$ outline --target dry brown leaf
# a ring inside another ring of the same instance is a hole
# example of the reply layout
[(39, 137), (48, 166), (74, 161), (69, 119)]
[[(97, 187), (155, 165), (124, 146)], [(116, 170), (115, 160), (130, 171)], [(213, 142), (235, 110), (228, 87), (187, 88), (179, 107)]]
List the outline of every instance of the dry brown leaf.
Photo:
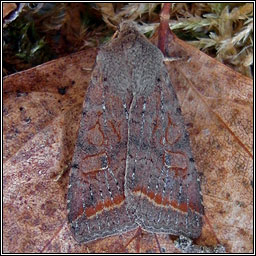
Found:
[(96, 3), (96, 4), (100, 10), (102, 15), (102, 17), (106, 24), (111, 27), (116, 27), (110, 22), (113, 18), (113, 21), (117, 21), (115, 19), (115, 13), (113, 3)]
[(3, 18), (4, 18), (13, 11), (17, 8), (17, 5), (14, 3), (3, 3)]
[(247, 253), (253, 251), (253, 126), (253, 84), (252, 80), (234, 71), (175, 37), (170, 36), (168, 48), (169, 56), (183, 59), (166, 63), (172, 83), (176, 90), (190, 135), (192, 147), (198, 168), (202, 173), (202, 189), (204, 200), (206, 221), (199, 243), (211, 244), (213, 240), (209, 233), (215, 233), (215, 239), (225, 246), (228, 252), (237, 253)]
[[(59, 183), (55, 181), (56, 176), (71, 160), (78, 129), (83, 100), (90, 77), (89, 70), (93, 65), (97, 51), (89, 50), (53, 61), (29, 70), (7, 77), (4, 81), (3, 91), (4, 95), (4, 157), (3, 240), (4, 252), (20, 253), (37, 252), (67, 253), (92, 252), (159, 252), (159, 247), (166, 252), (180, 252), (174, 247), (173, 238), (167, 235), (156, 235), (143, 232), (133, 231), (86, 244), (79, 245), (72, 237), (67, 224), (66, 199), (68, 175), (64, 176)], [(202, 236), (196, 242), (203, 245), (223, 244), (228, 252), (252, 252), (253, 248), (252, 160), (252, 80), (235, 72), (180, 40), (171, 38), (169, 45), (169, 55), (173, 57), (181, 57), (182, 59), (167, 63), (171, 79), (179, 98), (186, 123), (189, 128), (191, 142), (198, 168), (202, 173), (202, 188), (206, 213)]]

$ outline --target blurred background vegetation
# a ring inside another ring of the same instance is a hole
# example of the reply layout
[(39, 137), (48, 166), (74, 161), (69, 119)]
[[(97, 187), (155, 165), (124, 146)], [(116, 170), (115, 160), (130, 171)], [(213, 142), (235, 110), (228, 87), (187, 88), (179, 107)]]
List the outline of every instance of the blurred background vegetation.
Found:
[[(161, 9), (161, 3), (31, 3), (25, 4), (3, 3), (3, 71), (5, 76), (41, 64), (50, 60), (92, 47), (98, 47), (109, 40), (115, 31), (118, 24), (123, 20), (134, 20), (140, 24), (140, 30), (149, 38), (153, 35), (159, 24), (159, 16)], [(173, 3), (170, 12), (170, 27), (179, 38), (189, 43), (237, 71), (252, 78), (253, 54), (253, 3)]]

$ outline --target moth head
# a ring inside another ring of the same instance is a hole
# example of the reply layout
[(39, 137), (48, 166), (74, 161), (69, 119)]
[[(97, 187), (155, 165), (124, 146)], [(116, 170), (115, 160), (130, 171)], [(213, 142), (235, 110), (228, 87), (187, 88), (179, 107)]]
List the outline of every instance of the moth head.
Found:
[(138, 31), (136, 23), (132, 21), (128, 20), (125, 21), (124, 21), (119, 25), (118, 29), (121, 35), (126, 35), (136, 33), (138, 33)]

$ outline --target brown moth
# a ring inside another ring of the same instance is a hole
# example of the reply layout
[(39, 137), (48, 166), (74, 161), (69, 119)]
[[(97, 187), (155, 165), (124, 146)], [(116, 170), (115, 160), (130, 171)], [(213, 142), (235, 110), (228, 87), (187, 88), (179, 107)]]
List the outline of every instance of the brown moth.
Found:
[(125, 21), (121, 24), (119, 35), (108, 44), (102, 47), (97, 57), (90, 84), (83, 105), (83, 112), (72, 165), (68, 195), (68, 218), (73, 235), (78, 242), (86, 242), (112, 235), (119, 234), (138, 227), (150, 232), (184, 235), (193, 238), (197, 237), (201, 234), (203, 209), (200, 183), (189, 142), (189, 136), (186, 130), (176, 94), (171, 84), (163, 61), (164, 57), (160, 50), (139, 33), (134, 23)]

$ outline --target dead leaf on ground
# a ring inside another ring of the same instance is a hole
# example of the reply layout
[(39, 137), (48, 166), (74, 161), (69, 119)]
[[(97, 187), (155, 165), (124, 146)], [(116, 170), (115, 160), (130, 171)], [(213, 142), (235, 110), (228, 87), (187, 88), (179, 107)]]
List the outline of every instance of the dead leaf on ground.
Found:
[(14, 3), (3, 3), (3, 18), (4, 18), (13, 11), (17, 8), (17, 5)]
[[(179, 60), (166, 63), (172, 83), (176, 90), (190, 135), (192, 148), (198, 168), (202, 173), (202, 187), (205, 209), (206, 221), (199, 243), (211, 244), (216, 239), (225, 246), (228, 252), (237, 253), (248, 253), (253, 251), (253, 126), (253, 84), (252, 80), (235, 72), (229, 68), (175, 37), (169, 37), (168, 53), (170, 57), (183, 58)], [(215, 234), (215, 239), (210, 234), (211, 229)]]
[[(82, 104), (90, 76), (88, 69), (93, 66), (96, 55), (96, 50), (88, 50), (50, 62), (32, 69), (9, 76), (4, 81), (3, 93), (4, 97), (4, 128), (3, 223), (3, 252), (21, 253), (42, 252), (62, 253), (101, 252), (159, 252), (159, 249), (166, 252), (179, 252), (174, 246), (173, 239), (167, 235), (156, 235), (143, 232), (136, 236), (136, 230), (89, 243), (80, 245), (74, 241), (67, 223), (66, 202), (68, 175), (64, 176), (59, 183), (55, 181), (56, 176), (72, 159), (82, 108)], [(183, 57), (183, 59), (166, 63), (172, 82), (176, 89), (184, 117), (190, 133), (192, 147), (198, 168), (202, 174), (202, 189), (206, 214), (202, 235), (196, 242), (203, 245), (223, 244), (228, 252), (248, 253), (253, 251), (253, 229), (252, 146), (252, 103), (253, 97), (251, 80), (235, 72), (187, 44), (175, 38), (169, 42), (169, 55), (175, 57)]]

